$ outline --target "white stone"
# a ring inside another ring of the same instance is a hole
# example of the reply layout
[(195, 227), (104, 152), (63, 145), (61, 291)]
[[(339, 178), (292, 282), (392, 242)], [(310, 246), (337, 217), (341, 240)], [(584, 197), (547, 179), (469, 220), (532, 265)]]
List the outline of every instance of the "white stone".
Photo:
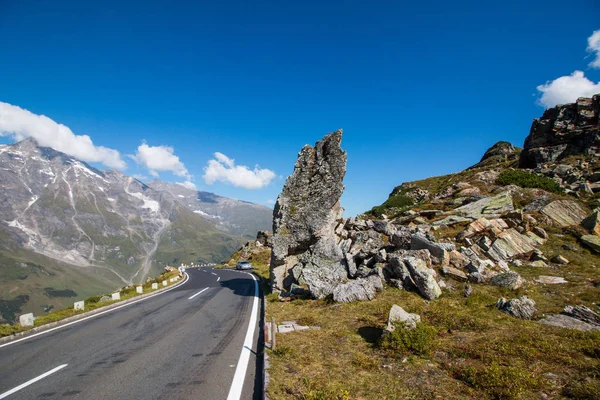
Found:
[(120, 300), (120, 292), (116, 292), (118, 293), (114, 293), (111, 295), (112, 297), (113, 302), (115, 300)]
[(162, 282), (163, 287), (164, 286), (167, 286), (167, 281), (166, 280)]
[(154, 290), (158, 289), (158, 283), (152, 283), (152, 289)]
[(141, 286), (137, 286), (136, 288), (136, 292), (141, 294), (142, 292), (143, 294), (143, 287)]
[(279, 325), (278, 328), (278, 332), (280, 333), (284, 333), (293, 332), (294, 330), (294, 325), (292, 324), (287, 324), (283, 325)]
[(34, 324), (35, 317), (34, 317), (33, 313), (27, 313), (29, 314), (24, 314), (19, 317), (19, 322), (22, 327), (33, 326)]
[(74, 310), (84, 310), (84, 301), (74, 302)]
[(561, 277), (549, 276), (539, 276), (533, 280), (537, 282), (544, 284), (560, 284), (569, 283), (565, 279)]

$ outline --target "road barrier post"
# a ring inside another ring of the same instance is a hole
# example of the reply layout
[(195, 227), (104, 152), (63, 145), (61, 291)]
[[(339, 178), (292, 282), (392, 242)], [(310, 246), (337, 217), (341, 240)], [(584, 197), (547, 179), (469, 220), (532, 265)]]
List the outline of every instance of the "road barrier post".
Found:
[(271, 339), (271, 349), (272, 351), (275, 350), (276, 346), (276, 337), (277, 327), (276, 322), (274, 316), (271, 321), (271, 334), (272, 332)]
[(74, 302), (74, 309), (75, 311), (79, 310), (83, 310), (85, 309), (85, 305), (84, 301)]
[(137, 286), (136, 288), (136, 292), (140, 294), (143, 293), (143, 287), (141, 286)]

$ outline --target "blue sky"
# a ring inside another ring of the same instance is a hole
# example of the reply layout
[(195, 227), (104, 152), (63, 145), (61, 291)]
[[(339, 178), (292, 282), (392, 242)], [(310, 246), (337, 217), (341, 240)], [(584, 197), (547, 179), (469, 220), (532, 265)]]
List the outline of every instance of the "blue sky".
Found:
[[(344, 128), (343, 148), (349, 153), (345, 192), (341, 202), (350, 216), (382, 203), (394, 187), (402, 182), (458, 171), (477, 162), (487, 148), (501, 139), (522, 145), (533, 119), (544, 111), (539, 98), (547, 104), (599, 89), (600, 69), (592, 67), (596, 54), (586, 49), (590, 36), (600, 29), (600, 2), (584, 0), (569, 8), (563, 1), (475, 2), (419, 1), (406, 6), (397, 1), (373, 2), (356, 1), (334, 2), (199, 1), (58, 1), (0, 0), (0, 101), (68, 126), (74, 135), (89, 135), (94, 145), (116, 150), (127, 165), (124, 173), (152, 177), (144, 161), (165, 153), (172, 171), (154, 169), (161, 179), (177, 182), (192, 179), (198, 189), (264, 204), (276, 198), (286, 177), (292, 172), (298, 150), (336, 129)], [(226, 155), (219, 164), (226, 171), (230, 159), (253, 172), (256, 165), (273, 172), (274, 178), (261, 189), (244, 188), (257, 177), (235, 177), (236, 169), (224, 173), (231, 181), (208, 184), (203, 178), (205, 168), (216, 152)], [(0, 126), (1, 142), (10, 142), (19, 136)], [(143, 141), (155, 153), (138, 154)], [(156, 146), (168, 146), (178, 160), (172, 157)], [(4, 113), (16, 111), (6, 105)], [(536, 88), (549, 82), (542, 92)]]

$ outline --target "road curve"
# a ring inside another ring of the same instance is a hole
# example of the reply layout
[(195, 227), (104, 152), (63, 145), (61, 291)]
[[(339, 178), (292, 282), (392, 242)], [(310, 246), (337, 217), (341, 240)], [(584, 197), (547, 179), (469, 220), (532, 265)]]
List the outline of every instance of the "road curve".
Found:
[[(229, 270), (189, 269), (190, 278), (186, 283), (168, 292), (76, 324), (11, 345), (0, 348), (0, 398), (16, 399), (83, 398), (87, 400), (102, 399), (227, 399), (248, 328), (255, 292), (255, 283), (251, 275)], [(243, 384), (241, 400), (262, 398), (262, 357), (255, 356), (259, 351), (259, 329), (261, 310), (259, 310), (254, 332), (252, 350)]]

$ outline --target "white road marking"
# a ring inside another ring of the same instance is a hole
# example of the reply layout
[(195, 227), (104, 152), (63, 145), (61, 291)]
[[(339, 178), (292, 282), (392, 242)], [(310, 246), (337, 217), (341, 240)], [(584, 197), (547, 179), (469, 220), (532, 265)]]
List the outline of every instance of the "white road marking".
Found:
[(208, 287), (204, 289), (188, 298), (188, 300), (190, 300), (194, 298), (202, 293), (208, 289)]
[(217, 282), (221, 281), (220, 280), (220, 277), (217, 277)]
[(66, 367), (69, 364), (63, 364), (43, 374), (24, 383), (2, 394), (0, 394), (0, 399), (3, 399), (40, 380)]
[(216, 276), (217, 274), (213, 272), (211, 272), (211, 274)]
[(239, 400), (241, 396), (252, 347), (253, 339), (257, 318), (259, 294), (258, 283), (254, 275), (248, 273), (252, 278), (255, 286), (253, 304), (248, 328), (234, 376), (232, 384), (228, 395), (227, 400)]
[(11, 345), (45, 334), (61, 329), (74, 324), (79, 323), (98, 316), (135, 304), (163, 294), (172, 290), (182, 285), (187, 282), (191, 277), (186, 273), (186, 278), (180, 283), (175, 285), (170, 288), (158, 293), (152, 295), (120, 306), (115, 307), (105, 311), (100, 312), (78, 320), (74, 321), (34, 334), (0, 345), (0, 348)]

